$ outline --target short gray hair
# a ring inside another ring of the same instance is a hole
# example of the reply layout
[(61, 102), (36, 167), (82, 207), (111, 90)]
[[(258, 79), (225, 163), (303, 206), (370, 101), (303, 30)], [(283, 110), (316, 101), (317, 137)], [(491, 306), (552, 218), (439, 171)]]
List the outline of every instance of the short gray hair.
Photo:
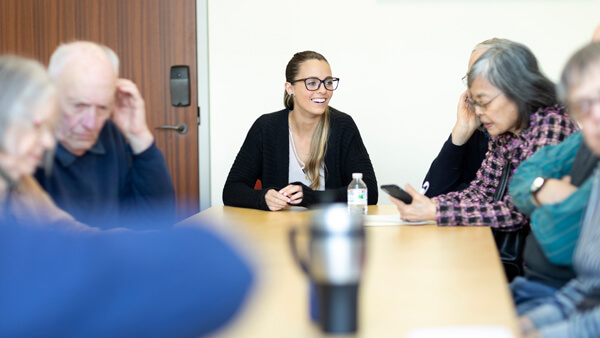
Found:
[(501, 91), (506, 97), (517, 105), (519, 112), (518, 125), (521, 129), (527, 127), (531, 115), (541, 108), (553, 106), (558, 103), (555, 84), (544, 75), (539, 68), (537, 60), (529, 48), (520, 43), (507, 40), (502, 43), (494, 46), (487, 50), (473, 65), (468, 74), (468, 83), (469, 89), (474, 80), (480, 75)]
[(561, 81), (557, 88), (561, 101), (567, 102), (569, 90), (575, 86), (580, 84), (582, 79), (582, 75), (585, 74), (592, 65), (600, 66), (600, 42), (595, 42), (585, 46), (576, 52), (568, 61), (563, 70), (561, 77)]
[(62, 44), (55, 50), (50, 59), (48, 68), (48, 72), (51, 78), (56, 81), (64, 68), (69, 62), (75, 56), (79, 53), (97, 54), (99, 52), (106, 56), (113, 67), (116, 76), (118, 77), (119, 71), (119, 59), (117, 55), (113, 50), (106, 46), (86, 41), (77, 41), (63, 44)]
[(476, 45), (473, 49), (471, 53), (472, 54), (473, 54), (478, 51), (482, 50), (486, 50), (498, 45), (500, 45), (506, 43), (512, 42), (513, 41), (507, 39), (499, 38), (494, 37), (494, 38), (489, 39), (481, 42)]
[(31, 121), (33, 113), (37, 108), (46, 103), (55, 94), (56, 90), (43, 65), (36, 61), (10, 55), (0, 56), (0, 149), (4, 150), (5, 135), (8, 128), (18, 121)]

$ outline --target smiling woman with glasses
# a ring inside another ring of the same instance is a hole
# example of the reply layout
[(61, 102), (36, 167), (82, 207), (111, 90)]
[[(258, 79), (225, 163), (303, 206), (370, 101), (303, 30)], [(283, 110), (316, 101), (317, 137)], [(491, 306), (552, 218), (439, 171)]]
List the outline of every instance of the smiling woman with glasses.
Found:
[[(283, 209), (289, 205), (309, 206), (318, 202), (326, 189), (334, 201), (343, 202), (347, 201), (347, 186), (352, 180), (352, 173), (361, 173), (369, 190), (368, 204), (376, 204), (378, 199), (378, 188), (372, 164), (357, 127), (350, 116), (329, 106), (333, 93), (338, 87), (340, 79), (332, 76), (330, 65), (321, 54), (311, 51), (306, 51), (295, 54), (286, 67), (286, 77), (283, 110), (261, 116), (251, 128), (232, 166), (223, 190), (223, 200), (225, 205), (276, 211)], [(261, 187), (256, 184), (259, 179)]]

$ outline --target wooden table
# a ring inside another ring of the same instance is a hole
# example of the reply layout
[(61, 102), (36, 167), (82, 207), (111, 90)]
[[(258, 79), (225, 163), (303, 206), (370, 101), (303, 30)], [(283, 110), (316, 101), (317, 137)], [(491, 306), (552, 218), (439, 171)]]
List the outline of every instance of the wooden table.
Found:
[[(490, 229), (485, 227), (462, 227), (446, 228), (433, 225), (417, 226), (405, 226), (366, 227), (367, 244), (366, 264), (359, 296), (359, 330), (356, 337), (406, 337), (411, 329), (425, 327), (475, 325), (496, 325), (508, 327), (518, 337), (515, 311)], [(244, 246), (254, 259), (257, 282), (253, 293), (236, 320), (227, 327), (216, 333), (214, 337), (310, 337), (321, 336), (318, 326), (310, 322), (308, 312), (308, 281), (293, 260), (288, 243), (288, 232), (291, 226), (306, 227), (312, 211), (298, 210), (271, 212), (239, 208), (217, 206), (208, 209), (181, 223), (195, 225), (201, 220), (207, 220), (228, 232), (237, 234), (236, 241)], [(392, 205), (369, 206), (369, 214), (397, 214), (397, 209)]]

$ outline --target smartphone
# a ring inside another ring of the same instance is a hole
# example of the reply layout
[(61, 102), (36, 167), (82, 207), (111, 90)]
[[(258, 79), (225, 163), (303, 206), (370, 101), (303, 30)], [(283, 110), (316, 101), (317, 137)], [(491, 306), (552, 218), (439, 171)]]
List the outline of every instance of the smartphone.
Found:
[(407, 204), (411, 204), (412, 202), (412, 197), (404, 190), (398, 186), (394, 184), (390, 184), (388, 185), (383, 185), (382, 184), (381, 189), (391, 196), (400, 200)]

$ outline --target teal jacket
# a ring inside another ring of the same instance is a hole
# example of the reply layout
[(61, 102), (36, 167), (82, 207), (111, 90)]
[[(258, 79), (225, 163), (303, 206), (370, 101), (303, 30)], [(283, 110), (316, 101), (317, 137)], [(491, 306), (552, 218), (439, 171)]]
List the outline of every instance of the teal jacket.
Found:
[(579, 148), (584, 139), (580, 130), (569, 137), (559, 144), (542, 148), (528, 159), (519, 165), (509, 185), (509, 192), (516, 207), (522, 213), (529, 216), (531, 221), (531, 228), (541, 247), (550, 262), (554, 264), (572, 266), (572, 257), (582, 224), (583, 217), (592, 185), (591, 176), (574, 193), (562, 202), (538, 207), (534, 205), (530, 191), (530, 187), (535, 178), (539, 177), (560, 179), (566, 175), (570, 175), (575, 157)]

